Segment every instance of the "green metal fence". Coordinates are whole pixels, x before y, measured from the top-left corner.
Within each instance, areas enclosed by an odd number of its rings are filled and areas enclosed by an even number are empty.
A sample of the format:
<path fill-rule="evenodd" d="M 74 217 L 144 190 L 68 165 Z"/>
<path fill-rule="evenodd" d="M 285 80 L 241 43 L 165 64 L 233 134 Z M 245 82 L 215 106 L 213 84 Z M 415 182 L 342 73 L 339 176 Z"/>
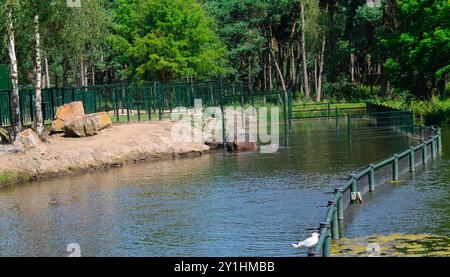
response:
<path fill-rule="evenodd" d="M 334 118 L 344 116 L 348 114 L 352 114 L 365 113 L 366 109 L 366 103 L 364 102 L 357 103 L 341 102 L 331 102 L 327 103 L 310 103 L 290 104 L 290 117 L 294 120 L 315 119 Z"/>
<path fill-rule="evenodd" d="M 367 117 L 379 126 L 388 127 L 421 139 L 420 143 L 377 163 L 369 165 L 363 169 L 349 176 L 348 180 L 340 187 L 334 190 L 334 197 L 329 201 L 325 219 L 320 223 L 319 232 L 319 240 L 315 248 L 309 255 L 312 256 L 331 256 L 331 239 L 336 240 L 340 238 L 339 225 L 344 219 L 344 211 L 352 204 L 357 204 L 359 199 L 366 194 L 375 190 L 377 187 L 398 181 L 401 175 L 411 172 L 415 172 L 417 167 L 427 163 L 431 159 L 435 158 L 442 152 L 441 133 L 440 129 L 432 127 L 422 126 L 417 126 L 412 124 L 412 116 L 409 112 L 405 112 L 391 109 L 376 105 L 368 104 L 367 112 Z"/>
<path fill-rule="evenodd" d="M 60 106 L 75 101 L 82 101 L 86 113 L 108 112 L 115 123 L 124 122 L 150 120 L 160 120 L 169 117 L 172 110 L 177 107 L 193 107 L 195 99 L 202 99 L 204 107 L 217 106 L 230 106 L 263 105 L 268 104 L 285 106 L 284 114 L 288 115 L 287 103 L 291 101 L 284 98 L 282 91 L 257 91 L 249 88 L 241 82 L 233 83 L 221 81 L 214 82 L 184 83 L 122 84 L 90 86 L 82 87 L 42 89 L 42 107 L 44 120 L 48 123 L 55 118 L 56 109 Z M 34 89 L 20 89 L 19 93 L 22 121 L 24 125 L 32 124 L 34 117 Z M 8 127 L 11 123 L 10 90 L 0 90 L 0 127 Z"/>

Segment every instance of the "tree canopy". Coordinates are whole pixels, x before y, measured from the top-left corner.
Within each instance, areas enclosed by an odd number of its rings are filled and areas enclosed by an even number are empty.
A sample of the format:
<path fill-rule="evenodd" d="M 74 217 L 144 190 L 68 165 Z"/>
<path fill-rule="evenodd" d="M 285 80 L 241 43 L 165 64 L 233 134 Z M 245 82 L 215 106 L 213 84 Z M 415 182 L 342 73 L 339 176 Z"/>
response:
<path fill-rule="evenodd" d="M 106 83 L 131 82 L 168 82 L 224 79 L 245 81 L 249 88 L 267 90 L 285 87 L 301 97 L 311 88 L 311 97 L 321 100 L 321 93 L 328 97 L 350 97 L 354 94 L 368 98 L 379 90 L 366 91 L 364 87 L 381 88 L 381 96 L 392 95 L 399 91 L 409 92 L 416 97 L 425 98 L 437 93 L 443 94 L 449 78 L 450 65 L 449 0 L 319 0 L 81 0 L 82 6 L 78 8 L 69 8 L 64 0 L 33 1 L 27 0 L 0 0 L 2 15 L 6 3 L 13 4 L 20 85 L 33 84 L 33 14 L 38 8 L 42 41 L 43 63 L 47 86 L 69 86 Z M 0 63 L 9 63 L 5 16 L 0 18 L 0 27 L 4 35 L 0 49 Z"/>
<path fill-rule="evenodd" d="M 204 13 L 200 5 L 193 0 L 175 0 L 171 1 L 159 0 L 133 1 L 120 0 L 117 5 L 117 9 L 113 12 L 114 20 L 113 34 L 108 38 L 114 51 L 122 55 L 122 60 L 126 62 L 128 76 L 132 75 L 138 81 L 158 79 L 165 83 L 178 78 L 185 78 L 197 80 L 202 79 L 220 78 L 227 73 L 225 56 L 226 50 L 221 41 L 213 31 L 214 21 Z"/>

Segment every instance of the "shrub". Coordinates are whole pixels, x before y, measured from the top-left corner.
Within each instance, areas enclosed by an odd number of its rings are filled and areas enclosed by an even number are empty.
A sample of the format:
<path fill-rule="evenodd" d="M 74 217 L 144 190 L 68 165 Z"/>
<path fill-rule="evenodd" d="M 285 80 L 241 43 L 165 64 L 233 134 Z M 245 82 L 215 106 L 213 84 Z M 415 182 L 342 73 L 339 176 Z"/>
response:
<path fill-rule="evenodd" d="M 324 96 L 329 99 L 336 100 L 340 100 L 353 101 L 355 102 L 365 100 L 372 100 L 378 98 L 380 95 L 381 91 L 380 87 L 376 86 L 372 86 L 372 93 L 369 86 L 357 85 L 351 83 L 345 80 L 341 80 L 336 83 L 324 83 Z"/>

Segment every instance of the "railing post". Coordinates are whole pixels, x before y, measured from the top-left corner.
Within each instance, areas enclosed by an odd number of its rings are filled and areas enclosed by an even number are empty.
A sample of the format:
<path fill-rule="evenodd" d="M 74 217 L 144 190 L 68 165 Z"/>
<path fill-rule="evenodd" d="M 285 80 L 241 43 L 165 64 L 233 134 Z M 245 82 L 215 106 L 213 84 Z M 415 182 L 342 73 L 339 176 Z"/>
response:
<path fill-rule="evenodd" d="M 369 175 L 369 191 L 371 192 L 375 191 L 375 174 L 374 165 L 372 164 L 368 166 L 370 167 Z"/>
<path fill-rule="evenodd" d="M 399 179 L 399 164 L 398 155 L 396 154 L 394 155 L 393 170 L 393 179 L 394 181 L 398 181 Z"/>
<path fill-rule="evenodd" d="M 337 210 L 338 220 L 344 220 L 344 216 L 343 199 L 343 195 L 342 190 L 338 188 L 339 189 L 335 189 L 335 194 L 339 194 L 338 200 L 337 203 Z"/>
<path fill-rule="evenodd" d="M 339 128 L 339 117 L 338 108 L 336 105 L 335 109 L 336 121 L 336 130 L 340 129 Z"/>
<path fill-rule="evenodd" d="M 333 209 L 333 211 L 331 221 L 331 235 L 333 240 L 335 240 L 339 239 L 339 227 L 337 211 L 336 202 L 330 200 L 328 204 L 329 208 Z"/>
<path fill-rule="evenodd" d="M 422 149 L 423 163 L 423 164 L 427 164 L 428 162 L 428 156 L 427 145 L 425 141 L 422 141 L 422 147 L 423 145 Z"/>
<path fill-rule="evenodd" d="M 355 174 L 351 174 L 350 176 L 351 186 L 351 193 L 357 193 L 356 181 Z M 352 202 L 353 204 L 358 202 L 356 200 L 352 200 Z"/>
<path fill-rule="evenodd" d="M 349 114 L 347 114 L 348 131 L 348 140 L 351 141 L 352 139 L 351 121 L 351 115 Z"/>
<path fill-rule="evenodd" d="M 163 115 L 163 107 L 164 99 L 163 94 L 161 88 L 161 84 L 159 83 L 158 82 L 156 86 L 155 84 L 156 90 L 156 97 L 159 101 L 159 119 L 161 122 Z"/>
<path fill-rule="evenodd" d="M 438 131 L 438 152 L 440 156 L 442 153 L 442 143 L 441 132 L 441 128 L 438 128 L 437 133 Z"/>
<path fill-rule="evenodd" d="M 286 104 L 287 101 L 286 96 L 286 92 L 283 92 L 282 98 L 283 100 L 283 109 L 284 127 L 285 143 L 287 147 L 289 145 L 288 136 L 288 129 L 287 123 L 288 125 L 287 118 L 287 109 Z"/>
<path fill-rule="evenodd" d="M 409 157 L 410 161 L 409 159 L 410 165 L 410 172 L 415 172 L 415 148 L 413 147 L 410 148 L 411 151 Z"/>
<path fill-rule="evenodd" d="M 434 159 L 436 156 L 436 141 L 434 137 L 433 137 L 431 145 L 431 157 Z"/>
<path fill-rule="evenodd" d="M 320 223 L 320 230 L 326 229 L 326 236 L 324 242 L 323 249 L 322 249 L 324 258 L 325 257 L 330 257 L 331 255 L 331 244 L 330 231 L 330 227 L 329 223 L 324 222 Z"/>
<path fill-rule="evenodd" d="M 221 110 L 222 120 L 222 131 L 223 143 L 224 153 L 226 150 L 226 139 L 225 120 L 224 106 L 223 95 L 223 85 L 222 80 L 220 80 L 219 85 L 219 93 Z"/>

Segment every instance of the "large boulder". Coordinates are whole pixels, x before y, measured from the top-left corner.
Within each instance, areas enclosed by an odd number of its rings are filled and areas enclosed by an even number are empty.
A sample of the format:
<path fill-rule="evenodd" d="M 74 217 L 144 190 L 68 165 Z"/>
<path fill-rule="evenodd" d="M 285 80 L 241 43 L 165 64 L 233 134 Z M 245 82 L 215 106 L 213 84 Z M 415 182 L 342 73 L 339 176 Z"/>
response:
<path fill-rule="evenodd" d="M 99 131 L 108 127 L 112 124 L 111 120 L 109 116 L 106 112 L 99 112 L 101 113 L 89 114 L 77 119 L 74 119 L 64 126 L 64 132 L 66 136 L 75 137 L 84 137 L 97 135 Z"/>
<path fill-rule="evenodd" d="M 14 146 L 20 147 L 24 149 L 28 149 L 37 148 L 40 150 L 44 150 L 45 148 L 45 143 L 41 141 L 41 140 L 37 134 L 31 129 L 27 129 L 17 134 L 16 139 L 14 143 Z"/>
<path fill-rule="evenodd" d="M 80 101 L 75 101 L 77 102 L 72 102 L 64 105 L 57 108 L 55 119 L 52 123 L 52 130 L 57 133 L 59 132 L 63 132 L 64 130 L 64 126 L 70 123 L 71 121 L 82 118 L 85 114 L 83 103 Z"/>

